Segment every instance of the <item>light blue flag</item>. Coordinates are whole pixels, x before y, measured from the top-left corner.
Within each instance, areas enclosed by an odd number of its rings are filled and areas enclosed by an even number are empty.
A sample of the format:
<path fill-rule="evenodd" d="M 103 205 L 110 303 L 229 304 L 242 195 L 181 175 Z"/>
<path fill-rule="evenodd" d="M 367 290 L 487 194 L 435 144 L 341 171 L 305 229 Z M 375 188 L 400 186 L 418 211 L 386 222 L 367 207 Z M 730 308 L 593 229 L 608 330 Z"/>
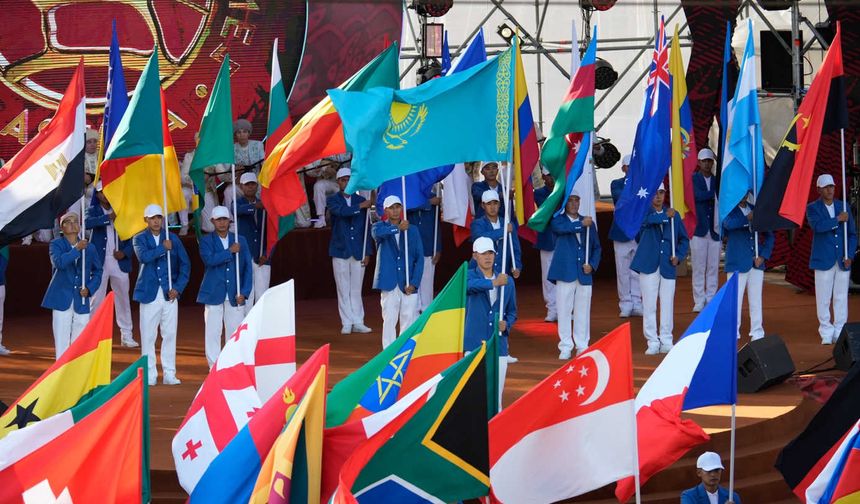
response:
<path fill-rule="evenodd" d="M 719 220 L 721 224 L 735 206 L 750 192 L 757 195 L 762 183 L 764 174 L 764 160 L 762 143 L 761 122 L 758 105 L 754 39 L 753 27 L 750 19 L 749 24 L 749 34 L 740 68 L 740 73 L 733 100 L 733 115 L 730 119 L 730 125 L 727 142 L 726 159 L 720 181 L 719 204 Z"/>
<path fill-rule="evenodd" d="M 512 137 L 514 81 L 513 51 L 509 49 L 496 57 L 464 71 L 429 81 L 417 87 L 404 90 L 378 87 L 362 93 L 334 89 L 327 91 L 343 123 L 344 134 L 349 150 L 353 152 L 352 173 L 346 192 L 375 188 L 385 181 L 433 167 L 477 160 L 488 161 L 510 161 L 512 157 Z"/>

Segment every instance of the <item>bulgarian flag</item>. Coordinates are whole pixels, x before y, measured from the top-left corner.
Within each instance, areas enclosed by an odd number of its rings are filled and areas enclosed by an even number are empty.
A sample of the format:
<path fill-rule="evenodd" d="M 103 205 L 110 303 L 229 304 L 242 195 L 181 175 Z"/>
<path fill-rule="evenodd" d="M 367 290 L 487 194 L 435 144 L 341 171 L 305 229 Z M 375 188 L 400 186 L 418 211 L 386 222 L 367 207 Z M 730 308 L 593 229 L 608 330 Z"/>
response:
<path fill-rule="evenodd" d="M 341 120 L 330 98 L 327 96 L 303 116 L 295 126 L 267 153 L 259 178 L 264 190 L 268 190 L 268 196 L 264 201 L 267 211 L 271 214 L 282 216 L 288 215 L 296 211 L 306 200 L 306 195 L 297 174 L 298 169 L 316 160 L 346 152 L 346 147 Z M 398 61 L 398 48 L 396 43 L 391 45 L 341 85 L 339 89 L 350 91 L 362 91 L 376 87 L 399 88 Z"/>
<path fill-rule="evenodd" d="M 578 69 L 574 75 L 541 152 L 541 161 L 555 181 L 553 191 L 527 222 L 529 227 L 539 232 L 544 231 L 558 208 L 563 205 L 568 177 L 578 178 L 580 173 L 570 173 L 576 156 L 576 146 L 582 142 L 583 133 L 594 130 L 595 61 L 597 38 L 597 31 L 595 27 L 593 36 Z"/>
<path fill-rule="evenodd" d="M 149 467 L 148 391 L 145 383 L 146 357 L 142 357 L 118 376 L 116 380 L 76 406 L 28 428 L 0 440 L 0 502 L 48 503 L 95 502 L 150 502 Z"/>
<path fill-rule="evenodd" d="M 107 385 L 110 381 L 114 303 L 114 294 L 110 292 L 77 339 L 70 346 L 19 398 L 14 401 L 0 418 L 0 439 L 12 432 L 23 429 L 32 423 L 49 418 L 76 405 L 84 396 L 101 386 Z"/>

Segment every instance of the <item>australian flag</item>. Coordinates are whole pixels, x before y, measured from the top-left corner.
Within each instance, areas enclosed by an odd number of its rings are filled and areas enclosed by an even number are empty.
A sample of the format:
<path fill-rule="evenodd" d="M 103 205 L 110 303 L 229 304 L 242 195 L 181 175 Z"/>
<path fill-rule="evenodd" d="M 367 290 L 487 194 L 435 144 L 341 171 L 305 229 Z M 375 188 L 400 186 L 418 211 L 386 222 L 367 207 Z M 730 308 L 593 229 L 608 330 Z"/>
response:
<path fill-rule="evenodd" d="M 660 26 L 648 80 L 643 111 L 643 116 L 637 126 L 628 174 L 628 179 L 616 206 L 615 221 L 628 238 L 634 238 L 640 229 L 642 221 L 656 191 L 671 165 L 671 141 L 670 126 L 671 90 L 668 64 L 669 55 L 663 19 Z"/>

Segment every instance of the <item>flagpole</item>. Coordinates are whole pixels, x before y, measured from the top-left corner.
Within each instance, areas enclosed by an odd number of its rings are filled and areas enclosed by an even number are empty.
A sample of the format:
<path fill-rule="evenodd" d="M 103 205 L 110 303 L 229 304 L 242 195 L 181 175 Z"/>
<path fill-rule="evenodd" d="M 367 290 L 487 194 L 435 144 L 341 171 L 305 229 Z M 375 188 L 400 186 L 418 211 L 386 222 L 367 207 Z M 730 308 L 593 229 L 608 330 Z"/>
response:
<path fill-rule="evenodd" d="M 848 212 L 847 196 L 846 173 L 845 146 L 844 129 L 843 127 L 840 131 L 841 145 L 841 174 L 843 194 L 843 212 Z M 849 259 L 848 253 L 848 219 L 844 223 L 843 243 L 844 256 L 844 260 Z"/>
<path fill-rule="evenodd" d="M 261 228 L 260 241 L 260 246 L 259 255 L 263 257 L 265 249 L 266 233 L 266 226 L 267 214 L 265 209 L 263 209 Z"/>
<path fill-rule="evenodd" d="M 86 230 L 85 217 L 86 191 L 86 186 L 85 184 L 81 202 L 80 235 L 80 239 L 85 239 L 86 235 L 85 234 Z M 81 274 L 81 288 L 83 289 L 86 284 L 86 247 L 82 249 Z M 86 302 L 86 297 L 81 296 L 82 305 Z"/>
<path fill-rule="evenodd" d="M 584 264 L 588 265 L 590 260 L 590 226 L 586 227 L 585 246 L 585 257 Z M 594 132 L 590 132 L 591 140 L 589 147 L 592 150 L 589 154 L 589 162 L 592 167 L 590 171 L 589 175 L 593 177 L 593 150 L 592 146 L 594 145 Z M 591 216 L 593 221 L 597 216 Z M 584 176 L 585 172 L 580 176 Z M 581 217 L 581 211 L 580 214 Z"/>
<path fill-rule="evenodd" d="M 362 245 L 362 255 L 360 260 L 362 264 L 362 267 L 365 267 L 364 260 L 367 254 L 366 254 L 368 235 L 370 225 L 371 215 L 370 215 L 372 206 L 366 209 L 366 215 L 364 229 Z"/>
<path fill-rule="evenodd" d="M 641 487 L 639 458 L 638 439 L 638 426 L 635 406 L 634 404 L 633 419 L 632 423 L 633 427 L 632 431 L 633 437 L 632 444 L 634 448 L 633 451 L 635 472 L 634 472 L 635 498 L 636 504 L 641 504 L 641 492 L 640 487 Z"/>
<path fill-rule="evenodd" d="M 440 210 L 441 202 L 438 206 L 436 204 L 434 225 L 433 246 L 433 256 L 435 256 L 438 251 L 437 248 L 438 232 L 440 216 Z M 441 201 L 442 192 L 442 184 L 437 182 L 436 187 L 437 196 Z"/>
<path fill-rule="evenodd" d="M 753 192 L 755 204 L 757 204 L 757 197 L 758 193 L 757 184 L 757 168 L 756 164 L 757 158 L 755 146 L 755 142 L 753 142 L 752 151 L 752 166 L 753 188 Z M 754 240 L 755 258 L 759 257 L 759 234 L 757 230 L 754 233 Z"/>
<path fill-rule="evenodd" d="M 408 229 L 404 234 L 404 249 L 405 271 L 405 277 L 406 279 L 405 284 L 406 288 L 410 285 L 409 254 Z M 408 223 L 407 212 L 407 208 L 406 187 L 405 176 L 401 176 L 402 209 L 401 220 L 407 220 Z"/>
<path fill-rule="evenodd" d="M 237 185 L 235 167 L 235 163 L 231 163 L 231 172 L 233 196 L 232 207 L 234 220 L 237 215 Z M 236 296 L 240 295 L 241 290 L 240 279 L 240 264 L 239 253 L 235 253 L 236 267 Z M 239 243 L 238 222 L 234 221 L 234 238 L 236 243 Z"/>
<path fill-rule="evenodd" d="M 672 257 L 676 257 L 675 230 L 675 223 L 674 216 L 670 219 L 671 241 L 671 252 Z M 669 187 L 670 203 L 673 203 L 669 207 L 674 209 L 673 204 L 675 195 L 673 191 L 673 177 L 672 168 L 670 168 L 669 173 Z"/>
<path fill-rule="evenodd" d="M 734 402 L 731 406 L 730 453 L 729 483 L 729 493 L 728 491 L 729 498 L 731 501 L 734 494 L 734 477 L 735 449 L 736 427 L 736 405 Z"/>
<path fill-rule="evenodd" d="M 511 168 L 509 162 L 503 162 L 505 169 L 505 185 L 501 188 L 505 194 L 504 199 L 505 209 L 505 213 L 503 221 L 503 238 L 501 270 L 500 273 L 505 273 L 507 269 L 507 262 L 509 235 L 507 229 L 510 222 L 510 200 L 507 196 L 508 192 L 508 188 L 511 181 Z M 500 286 L 499 303 L 499 322 L 503 321 L 505 304 L 504 296 L 505 292 L 505 285 Z M 511 260 L 515 260 L 512 256 Z"/>
<path fill-rule="evenodd" d="M 169 239 L 168 215 L 168 202 L 167 197 L 165 159 L 163 153 L 160 156 L 161 165 L 162 187 L 163 199 L 164 207 L 163 211 L 164 227 L 166 239 Z M 168 282 L 168 291 L 172 290 L 172 267 L 170 257 L 170 252 L 168 251 L 166 255 Z"/>

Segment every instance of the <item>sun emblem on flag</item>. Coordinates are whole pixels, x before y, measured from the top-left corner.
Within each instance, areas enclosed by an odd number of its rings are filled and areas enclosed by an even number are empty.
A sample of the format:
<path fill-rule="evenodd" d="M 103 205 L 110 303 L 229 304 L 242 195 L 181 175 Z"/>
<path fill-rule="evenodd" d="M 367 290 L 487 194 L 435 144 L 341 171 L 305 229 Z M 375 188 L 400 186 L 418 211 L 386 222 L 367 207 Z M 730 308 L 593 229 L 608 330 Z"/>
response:
<path fill-rule="evenodd" d="M 395 150 L 401 149 L 408 143 L 407 139 L 417 134 L 423 126 L 426 120 L 428 113 L 428 108 L 425 104 L 417 105 L 412 105 L 396 102 L 392 102 L 390 113 L 388 126 L 383 135 L 383 141 L 388 149 Z"/>

